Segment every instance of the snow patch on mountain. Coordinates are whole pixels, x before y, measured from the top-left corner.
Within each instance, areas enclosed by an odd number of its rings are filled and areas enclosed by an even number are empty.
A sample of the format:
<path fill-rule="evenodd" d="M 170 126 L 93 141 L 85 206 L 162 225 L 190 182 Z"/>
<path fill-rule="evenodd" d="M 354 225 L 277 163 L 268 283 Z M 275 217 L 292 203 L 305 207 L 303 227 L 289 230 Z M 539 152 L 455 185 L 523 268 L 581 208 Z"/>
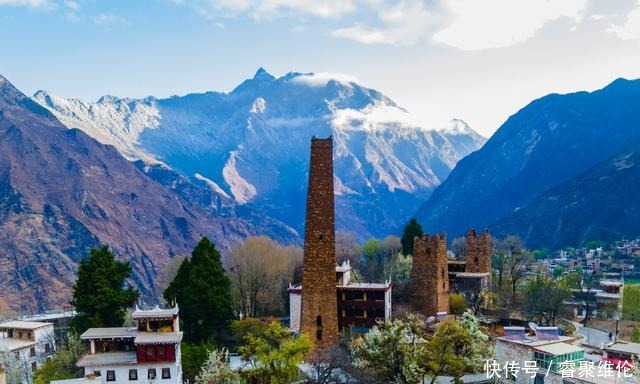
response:
<path fill-rule="evenodd" d="M 258 97 L 254 102 L 250 110 L 250 113 L 255 114 L 264 114 L 266 109 L 266 102 L 264 98 L 260 97 Z"/>
<path fill-rule="evenodd" d="M 460 119 L 453 119 L 446 125 L 437 131 L 444 134 L 453 136 L 466 135 L 473 134 L 478 135 L 467 123 Z"/>
<path fill-rule="evenodd" d="M 121 153 L 131 160 L 142 159 L 146 162 L 158 162 L 155 158 L 138 146 L 138 138 L 141 132 L 147 129 L 153 129 L 158 127 L 161 118 L 160 113 L 153 99 L 136 100 L 132 99 L 120 99 L 113 96 L 104 96 L 94 103 L 90 103 L 75 99 L 65 99 L 44 91 L 39 91 L 31 98 L 51 111 L 67 128 L 79 128 L 103 144 L 112 145 L 119 149 Z"/>
<path fill-rule="evenodd" d="M 222 172 L 225 181 L 229 186 L 236 202 L 240 204 L 245 204 L 247 203 L 256 197 L 257 193 L 256 187 L 242 177 L 236 167 L 239 150 L 235 150 L 230 152 L 229 158 L 227 162 L 224 166 Z"/>
<path fill-rule="evenodd" d="M 195 173 L 194 176 L 195 179 L 200 180 L 204 182 L 215 192 L 229 199 L 231 199 L 231 198 L 219 185 L 208 178 L 205 177 L 198 173 Z"/>

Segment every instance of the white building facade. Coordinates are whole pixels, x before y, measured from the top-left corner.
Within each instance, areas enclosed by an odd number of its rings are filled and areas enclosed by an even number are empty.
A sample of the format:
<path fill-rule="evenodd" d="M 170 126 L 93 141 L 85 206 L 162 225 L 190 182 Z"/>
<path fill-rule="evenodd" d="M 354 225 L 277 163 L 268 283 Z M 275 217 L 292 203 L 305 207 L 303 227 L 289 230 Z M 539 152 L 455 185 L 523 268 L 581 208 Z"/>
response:
<path fill-rule="evenodd" d="M 45 360 L 55 352 L 55 343 L 54 328 L 53 324 L 44 322 L 22 321 L 9 321 L 0 324 L 0 371 L 3 371 L 1 380 L 7 380 L 10 378 L 14 381 L 19 381 L 23 383 L 31 383 L 35 370 L 40 367 Z"/>
<path fill-rule="evenodd" d="M 154 383 L 165 384 L 182 383 L 181 351 L 180 346 L 183 335 L 179 328 L 178 307 L 168 309 L 161 309 L 157 307 L 151 310 L 142 310 L 136 307 L 133 316 L 135 327 L 99 328 L 91 328 L 81 335 L 86 351 L 78 361 L 77 366 L 84 368 L 85 378 L 93 378 L 101 383 Z M 55 383 L 67 383 L 66 379 Z"/>

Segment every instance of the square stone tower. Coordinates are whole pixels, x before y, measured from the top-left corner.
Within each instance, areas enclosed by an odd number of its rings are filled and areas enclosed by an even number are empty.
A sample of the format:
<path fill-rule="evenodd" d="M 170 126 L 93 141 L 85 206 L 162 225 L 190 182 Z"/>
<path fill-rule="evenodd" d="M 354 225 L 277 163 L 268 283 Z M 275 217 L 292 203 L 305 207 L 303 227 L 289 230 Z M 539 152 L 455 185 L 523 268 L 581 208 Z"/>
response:
<path fill-rule="evenodd" d="M 431 238 L 426 234 L 420 238 L 416 237 L 414 241 L 413 262 L 411 274 L 411 299 L 414 309 L 420 312 L 426 316 L 434 316 L 439 312 L 449 312 L 449 287 L 448 262 L 446 240 L 446 236 L 443 232 L 442 236 L 434 235 Z"/>
<path fill-rule="evenodd" d="M 336 281 L 335 230 L 332 137 L 325 139 L 312 138 L 311 147 L 304 246 L 302 291 L 301 332 L 307 335 L 319 349 L 338 343 L 338 327 Z"/>
<path fill-rule="evenodd" d="M 491 273 L 491 260 L 492 248 L 491 241 L 488 229 L 485 229 L 479 237 L 475 231 L 472 229 L 467 232 L 467 251 L 465 272 L 480 273 Z"/>

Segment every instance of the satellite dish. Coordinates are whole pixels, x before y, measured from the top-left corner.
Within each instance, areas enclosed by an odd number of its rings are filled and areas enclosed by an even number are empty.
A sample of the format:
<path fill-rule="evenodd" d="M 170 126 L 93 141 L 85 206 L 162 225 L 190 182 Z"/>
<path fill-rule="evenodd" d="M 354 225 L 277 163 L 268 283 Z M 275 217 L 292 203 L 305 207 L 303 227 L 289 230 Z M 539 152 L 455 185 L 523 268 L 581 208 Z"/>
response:
<path fill-rule="evenodd" d="M 426 319 L 426 323 L 430 323 L 435 321 L 436 319 L 436 317 L 432 316 L 431 316 Z"/>
<path fill-rule="evenodd" d="M 529 322 L 528 324 L 530 329 L 536 333 L 537 333 L 537 324 L 533 322 Z"/>

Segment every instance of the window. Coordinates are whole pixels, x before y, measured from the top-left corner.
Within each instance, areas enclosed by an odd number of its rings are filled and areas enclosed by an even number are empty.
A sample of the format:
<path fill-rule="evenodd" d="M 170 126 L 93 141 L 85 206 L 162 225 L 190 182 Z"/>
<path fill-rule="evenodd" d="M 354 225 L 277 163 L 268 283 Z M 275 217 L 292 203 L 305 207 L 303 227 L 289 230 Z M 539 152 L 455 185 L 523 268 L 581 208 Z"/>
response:
<path fill-rule="evenodd" d="M 113 370 L 107 370 L 106 373 L 106 381 L 115 381 L 115 371 Z"/>
<path fill-rule="evenodd" d="M 36 351 L 35 347 L 31 347 L 30 350 L 30 357 L 35 357 L 36 355 Z"/>
<path fill-rule="evenodd" d="M 32 372 L 35 372 L 37 369 L 37 364 L 34 362 L 32 362 L 31 365 Z"/>
<path fill-rule="evenodd" d="M 155 380 L 156 378 L 156 370 L 155 368 L 152 368 L 148 369 L 148 379 L 151 380 Z"/>
<path fill-rule="evenodd" d="M 93 373 L 95 377 L 100 377 L 101 375 L 101 371 L 99 370 L 94 371 Z"/>
<path fill-rule="evenodd" d="M 45 343 L 44 348 L 45 346 L 45 352 L 48 353 L 50 352 L 51 348 L 50 344 L 49 343 Z"/>
<path fill-rule="evenodd" d="M 162 368 L 162 379 L 170 379 L 171 377 L 171 375 L 170 368 Z"/>
<path fill-rule="evenodd" d="M 319 314 L 316 318 L 316 322 L 317 328 L 316 336 L 317 340 L 321 340 L 322 338 L 322 318 Z"/>
<path fill-rule="evenodd" d="M 137 369 L 130 369 L 129 372 L 129 379 L 130 381 L 134 381 L 138 380 L 138 378 Z"/>

